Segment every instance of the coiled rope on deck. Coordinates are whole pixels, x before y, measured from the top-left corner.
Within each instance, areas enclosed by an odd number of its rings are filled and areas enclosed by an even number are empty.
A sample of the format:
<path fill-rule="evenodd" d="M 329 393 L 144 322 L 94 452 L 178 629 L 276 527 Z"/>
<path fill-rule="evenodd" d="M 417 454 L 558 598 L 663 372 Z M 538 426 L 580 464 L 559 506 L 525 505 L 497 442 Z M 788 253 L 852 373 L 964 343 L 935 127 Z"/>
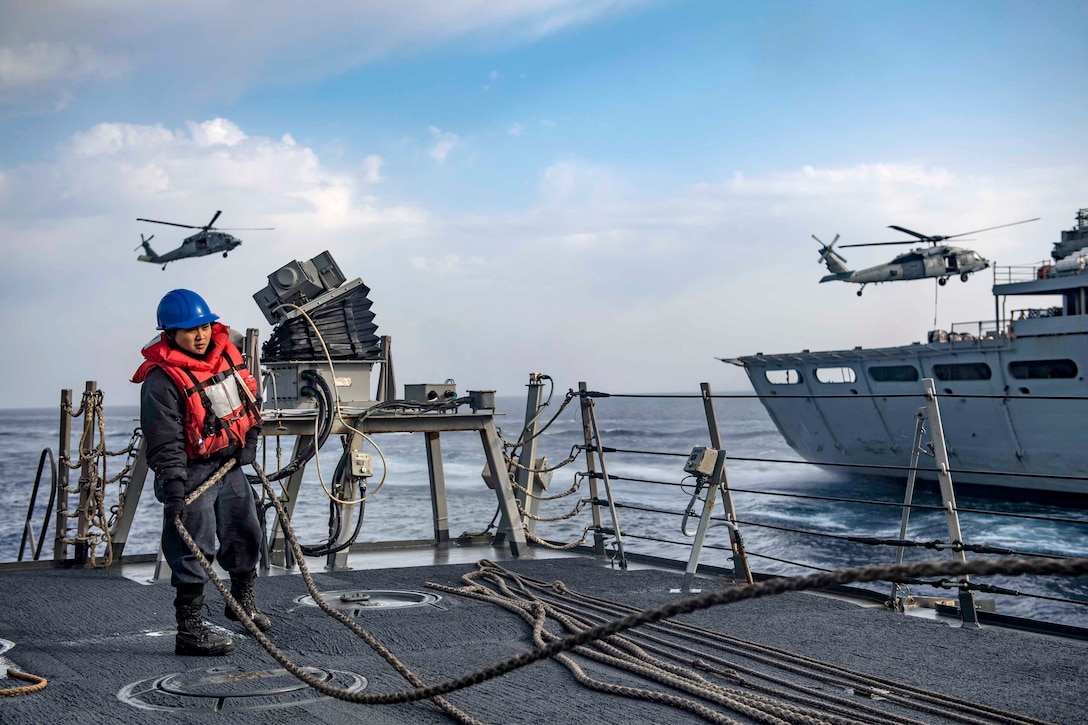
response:
<path fill-rule="evenodd" d="M 32 683 L 28 685 L 10 688 L 0 689 L 0 697 L 7 696 L 13 696 L 32 693 L 44 689 L 47 684 L 47 679 L 41 676 L 35 675 L 11 668 L 7 668 L 6 671 L 8 677 Z"/>
<path fill-rule="evenodd" d="M 746 705 L 791 722 L 805 722 L 812 716 L 826 722 L 866 722 L 907 724 L 918 722 L 832 692 L 836 690 L 882 699 L 903 707 L 966 723 L 1002 723 L 1026 725 L 1036 720 L 990 706 L 956 699 L 878 676 L 869 675 L 817 659 L 673 620 L 594 643 L 600 652 L 585 648 L 574 650 L 590 658 L 671 687 L 682 689 L 694 696 L 749 715 L 733 705 L 741 697 Z M 479 570 L 462 576 L 467 586 L 461 589 L 447 588 L 452 594 L 462 594 L 512 609 L 535 612 L 540 608 L 569 631 L 590 627 L 593 623 L 640 611 L 636 608 L 571 590 L 561 582 L 542 582 L 484 560 Z M 831 688 L 818 690 L 724 658 L 727 654 L 815 681 Z M 708 681 L 698 671 L 722 677 L 746 688 L 743 692 Z M 495 591 L 478 583 L 485 580 Z"/>

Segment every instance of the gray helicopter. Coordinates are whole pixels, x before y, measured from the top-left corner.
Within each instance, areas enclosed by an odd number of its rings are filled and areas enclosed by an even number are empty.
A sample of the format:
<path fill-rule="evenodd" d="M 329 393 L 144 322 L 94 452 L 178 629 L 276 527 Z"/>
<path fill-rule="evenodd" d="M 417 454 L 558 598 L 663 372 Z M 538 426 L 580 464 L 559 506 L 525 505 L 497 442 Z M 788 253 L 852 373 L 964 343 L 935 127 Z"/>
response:
<path fill-rule="evenodd" d="M 931 246 L 917 248 L 899 255 L 887 263 L 859 270 L 850 270 L 846 265 L 847 260 L 834 250 L 839 238 L 838 233 L 830 244 L 824 244 L 816 235 L 811 236 L 821 245 L 820 262 L 824 263 L 829 273 L 821 278 L 819 282 L 839 281 L 860 284 L 857 295 L 861 297 L 865 284 L 935 278 L 939 285 L 945 285 L 950 277 L 958 275 L 964 283 L 972 273 L 988 268 L 991 263 L 974 250 L 942 244 L 947 240 L 1039 220 L 1035 218 L 954 235 L 940 236 L 929 236 L 895 225 L 888 227 L 915 237 L 908 240 L 844 245 L 840 248 L 926 243 Z"/>
<path fill-rule="evenodd" d="M 203 226 L 191 225 L 141 218 L 136 220 L 191 229 L 199 229 L 200 231 L 186 238 L 179 247 L 163 254 L 157 254 L 149 244 L 154 235 L 146 238 L 141 233 L 141 245 L 134 249 L 143 248 L 145 253 L 137 257 L 138 261 L 161 264 L 164 271 L 168 263 L 186 258 L 204 256 L 221 252 L 223 257 L 227 257 L 229 252 L 237 247 L 242 243 L 240 239 L 221 230 L 217 230 L 213 225 L 222 212 L 217 210 L 209 223 Z M 229 231 L 252 230 L 271 230 L 275 228 L 236 228 Z"/>

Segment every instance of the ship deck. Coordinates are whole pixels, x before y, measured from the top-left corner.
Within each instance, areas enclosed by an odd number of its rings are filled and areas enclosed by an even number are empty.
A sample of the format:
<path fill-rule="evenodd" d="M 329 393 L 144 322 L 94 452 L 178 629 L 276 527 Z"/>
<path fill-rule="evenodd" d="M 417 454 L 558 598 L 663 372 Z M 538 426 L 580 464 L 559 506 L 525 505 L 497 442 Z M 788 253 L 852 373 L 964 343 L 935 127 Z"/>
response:
<path fill-rule="evenodd" d="M 711 664 L 696 672 L 725 689 L 733 706 L 703 700 L 705 718 L 754 723 L 746 704 L 797 685 L 813 709 L 865 722 L 955 722 L 926 705 L 919 693 L 938 693 L 964 705 L 976 722 L 997 722 L 998 714 L 973 712 L 971 703 L 1019 715 L 1026 722 L 1084 722 L 1084 682 L 1088 681 L 1088 642 L 988 627 L 966 628 L 940 620 L 911 617 L 811 593 L 793 593 L 712 608 L 677 617 L 653 632 L 664 644 L 641 639 L 648 627 L 627 633 L 661 652 L 646 652 L 641 659 L 677 653 L 676 666 L 688 668 L 694 658 Z M 257 641 L 224 617 L 220 595 L 209 586 L 206 620 L 234 635 L 236 651 L 216 659 L 174 656 L 172 588 L 151 582 L 151 565 L 116 566 L 109 570 L 56 568 L 42 565 L 0 566 L 0 639 L 0 676 L 6 666 L 49 680 L 41 691 L 0 698 L 0 721 L 7 723 L 205 723 L 226 715 L 234 723 L 440 723 L 454 721 L 431 701 L 367 706 L 321 696 L 287 675 Z M 569 590 L 643 609 L 678 600 L 683 572 L 643 566 L 620 570 L 594 557 L 533 548 L 515 561 L 499 547 L 450 547 L 434 550 L 353 553 L 349 569 L 324 572 L 321 559 L 308 564 L 322 594 L 350 591 L 430 593 L 442 598 L 419 606 L 360 609 L 356 621 L 428 685 L 459 677 L 531 649 L 531 627 L 518 615 L 491 603 L 428 588 L 430 582 L 457 588 L 482 558 L 541 582 L 561 581 Z M 553 658 L 445 695 L 447 701 L 479 721 L 497 723 L 599 722 L 603 723 L 704 722 L 700 714 L 646 699 L 587 688 Z M 274 619 L 270 639 L 291 661 L 323 671 L 332 683 L 349 689 L 365 680 L 361 693 L 396 693 L 413 687 L 352 632 L 320 610 L 299 601 L 308 595 L 301 575 L 263 576 L 257 582 L 258 603 Z M 678 690 L 575 653 L 571 656 L 593 680 L 691 698 Z M 735 585 L 722 578 L 698 577 L 695 585 L 705 590 Z M 679 639 L 673 628 L 679 621 L 700 628 L 695 638 Z M 0 677 L 2 688 L 26 685 L 23 681 Z M 713 647 L 711 631 L 733 638 Z"/>

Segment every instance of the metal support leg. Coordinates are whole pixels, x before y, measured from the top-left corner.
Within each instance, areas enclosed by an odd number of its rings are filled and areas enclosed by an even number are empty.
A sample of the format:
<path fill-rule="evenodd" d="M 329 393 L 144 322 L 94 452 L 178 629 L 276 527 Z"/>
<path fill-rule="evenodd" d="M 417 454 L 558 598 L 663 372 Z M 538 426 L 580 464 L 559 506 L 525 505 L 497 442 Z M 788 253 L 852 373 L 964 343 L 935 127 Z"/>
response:
<path fill-rule="evenodd" d="M 67 546 L 66 541 L 68 522 L 68 497 L 70 462 L 71 417 L 68 411 L 72 408 L 73 393 L 72 389 L 64 389 L 61 394 L 58 457 L 58 483 L 55 502 L 55 524 L 53 560 L 57 566 L 67 558 Z"/>
<path fill-rule="evenodd" d="M 273 526 L 272 542 L 269 548 L 270 559 L 273 565 L 280 566 L 287 566 L 287 548 L 285 538 L 280 527 L 277 513 L 277 519 Z M 284 504 L 285 510 L 289 518 L 293 515 L 305 469 L 305 464 L 288 477 L 286 488 L 287 499 Z M 291 461 L 310 441 L 315 441 L 314 435 L 298 435 L 296 439 Z"/>
<path fill-rule="evenodd" d="M 902 513 L 900 532 L 900 540 L 906 539 L 909 516 L 914 494 L 919 460 L 922 451 L 921 446 L 927 412 L 925 407 L 916 410 L 916 426 L 904 499 L 904 507 Z M 904 609 L 899 593 L 900 584 L 893 583 L 891 598 L 892 606 L 899 611 Z M 896 565 L 902 564 L 904 556 L 904 547 L 898 547 L 895 559 Z"/>
<path fill-rule="evenodd" d="M 712 446 L 720 451 L 720 470 L 715 470 L 712 482 L 722 495 L 722 500 L 728 525 L 735 579 L 749 584 L 753 583 L 752 574 L 736 522 L 735 508 L 728 480 L 725 451 L 722 445 L 711 389 L 708 383 L 700 383 L 701 394 L 704 402 L 704 410 L 707 421 L 709 435 Z M 708 491 L 708 499 L 712 495 Z"/>
<path fill-rule="evenodd" d="M 587 453 L 590 458 L 596 453 L 601 468 L 600 476 L 604 486 L 616 544 L 618 561 L 620 568 L 626 570 L 628 565 L 624 549 L 621 529 L 618 520 L 618 516 L 603 454 L 603 447 L 592 401 L 591 400 L 588 410 L 593 442 L 592 450 Z"/>
<path fill-rule="evenodd" d="M 93 436 L 96 431 L 97 415 L 95 408 L 90 403 L 92 397 L 97 391 L 97 384 L 93 381 L 86 381 L 83 401 L 87 406 L 83 413 L 83 433 L 79 447 L 79 452 L 82 462 L 79 483 L 79 502 L 77 510 L 77 528 L 73 559 L 75 565 L 85 565 L 90 555 L 88 537 L 90 524 L 89 509 L 91 493 L 90 489 L 91 481 L 95 473 L 96 462 L 91 458 L 89 448 L 93 447 Z M 90 447 L 85 450 L 84 446 Z"/>
<path fill-rule="evenodd" d="M 704 483 L 707 490 L 697 530 L 692 534 L 684 530 L 684 535 L 694 535 L 692 546 L 681 587 L 682 592 L 691 592 L 691 586 L 696 573 L 707 533 L 711 525 L 711 518 L 719 486 L 713 479 L 719 478 L 720 472 L 700 484 L 700 489 Z M 736 529 L 736 525 L 731 522 L 721 522 L 730 528 L 731 538 Z M 724 468 L 724 454 L 719 454 L 718 467 Z"/>
<path fill-rule="evenodd" d="M 333 543 L 334 547 L 344 544 L 349 541 L 354 532 L 355 508 L 360 507 L 358 516 L 362 517 L 365 513 L 365 501 L 353 502 L 366 494 L 366 479 L 348 474 L 344 476 L 343 489 L 336 495 L 343 500 L 352 503 L 338 503 L 341 528 L 339 535 Z M 327 555 L 326 570 L 337 571 L 349 570 L 349 546 L 343 550 Z M 351 436 L 348 445 L 350 451 L 356 451 L 361 450 L 363 443 L 363 436 L 356 434 Z"/>
<path fill-rule="evenodd" d="M 448 509 L 439 432 L 433 432 L 427 431 L 425 435 L 434 528 L 435 542 L 440 545 L 448 545 L 449 538 Z"/>
<path fill-rule="evenodd" d="M 509 542 L 511 554 L 517 558 L 527 546 L 521 517 L 518 511 L 509 476 L 505 474 L 507 468 L 493 419 L 488 419 L 480 432 L 486 459 L 491 470 L 497 472 L 495 490 L 501 515 L 500 532 L 504 533 Z"/>
<path fill-rule="evenodd" d="M 950 471 L 948 454 L 933 379 L 926 378 L 922 381 L 926 404 L 927 418 L 930 422 L 931 434 L 938 476 L 950 542 L 951 544 L 964 543 L 959 524 L 954 491 Z M 962 627 L 979 627 L 973 595 L 969 588 L 969 578 L 965 575 L 961 580 L 959 599 Z M 959 561 L 966 561 L 965 553 L 962 549 L 953 551 L 953 558 Z"/>
<path fill-rule="evenodd" d="M 148 469 L 146 458 L 146 444 L 142 439 L 129 476 L 125 492 L 124 507 L 113 538 L 114 561 L 120 560 L 133 522 L 147 477 Z"/>
<path fill-rule="evenodd" d="M 591 422 L 592 400 L 586 396 L 587 386 L 585 382 L 579 382 L 580 402 L 583 427 L 583 437 L 585 448 L 590 497 L 595 502 L 599 500 L 596 473 L 596 464 L 594 456 L 595 444 L 594 430 Z M 591 508 L 591 517 L 594 534 L 594 554 L 600 556 L 605 555 L 604 537 L 602 531 L 602 522 L 599 505 L 594 502 Z"/>
<path fill-rule="evenodd" d="M 530 373 L 524 427 L 521 439 L 521 449 L 515 477 L 519 487 L 515 494 L 524 511 L 536 515 L 539 509 L 539 499 L 525 492 L 529 491 L 538 496 L 541 492 L 534 483 L 537 478 L 531 471 L 536 460 L 538 420 L 542 398 L 543 376 L 538 373 Z M 525 522 L 526 529 L 530 534 L 535 532 L 536 520 L 528 516 Z"/>

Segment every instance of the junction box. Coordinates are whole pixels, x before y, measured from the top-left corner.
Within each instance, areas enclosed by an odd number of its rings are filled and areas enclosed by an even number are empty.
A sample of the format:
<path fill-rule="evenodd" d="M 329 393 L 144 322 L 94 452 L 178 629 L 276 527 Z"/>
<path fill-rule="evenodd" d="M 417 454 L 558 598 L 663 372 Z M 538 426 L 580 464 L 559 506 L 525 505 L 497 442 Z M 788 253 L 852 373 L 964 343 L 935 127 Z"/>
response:
<path fill-rule="evenodd" d="M 697 446 L 693 448 L 684 466 L 684 472 L 698 476 L 709 476 L 714 473 L 719 453 L 718 449 Z"/>
<path fill-rule="evenodd" d="M 456 383 L 449 379 L 443 384 L 406 384 L 404 398 L 408 402 L 430 403 L 449 402 L 457 399 L 457 392 Z"/>
<path fill-rule="evenodd" d="M 314 370 L 324 379 L 333 395 L 343 407 L 362 408 L 371 406 L 371 373 L 374 363 L 362 361 L 334 361 L 331 370 L 328 362 L 312 361 L 265 362 L 261 367 L 264 372 L 262 383 L 265 408 L 294 409 L 312 409 L 317 407 L 316 398 L 301 393 L 302 388 L 315 385 L 305 379 L 302 373 L 308 370 Z"/>

